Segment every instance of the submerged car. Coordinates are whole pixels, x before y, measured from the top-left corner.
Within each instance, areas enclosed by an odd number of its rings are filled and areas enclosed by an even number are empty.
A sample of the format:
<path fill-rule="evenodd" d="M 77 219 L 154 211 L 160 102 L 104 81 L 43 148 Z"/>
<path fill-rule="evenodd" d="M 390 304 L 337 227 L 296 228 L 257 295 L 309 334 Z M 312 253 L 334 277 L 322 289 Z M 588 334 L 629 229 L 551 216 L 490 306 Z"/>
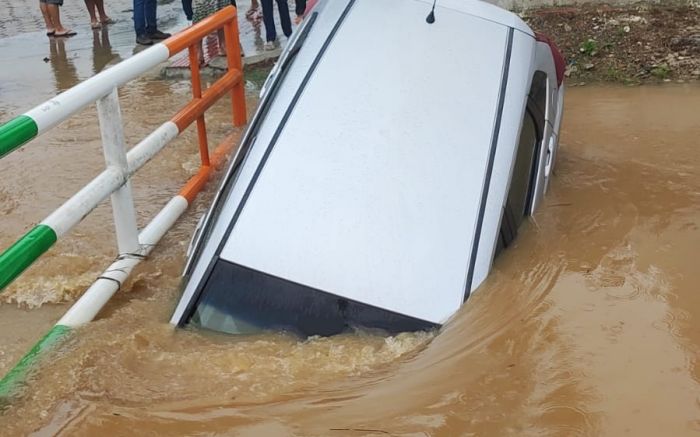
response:
<path fill-rule="evenodd" d="M 207 215 L 201 221 L 189 251 L 182 296 L 170 322 L 182 326 L 188 324 L 226 333 L 246 333 L 270 329 L 291 331 L 303 335 L 332 335 L 355 327 L 374 328 L 392 332 L 432 329 L 445 323 L 487 276 L 495 256 L 513 241 L 523 220 L 537 209 L 548 186 L 556 156 L 563 101 L 563 59 L 552 42 L 534 32 L 514 14 L 478 0 L 440 0 L 429 18 L 431 3 L 419 0 L 320 0 L 298 29 L 263 87 L 261 103 Z"/>

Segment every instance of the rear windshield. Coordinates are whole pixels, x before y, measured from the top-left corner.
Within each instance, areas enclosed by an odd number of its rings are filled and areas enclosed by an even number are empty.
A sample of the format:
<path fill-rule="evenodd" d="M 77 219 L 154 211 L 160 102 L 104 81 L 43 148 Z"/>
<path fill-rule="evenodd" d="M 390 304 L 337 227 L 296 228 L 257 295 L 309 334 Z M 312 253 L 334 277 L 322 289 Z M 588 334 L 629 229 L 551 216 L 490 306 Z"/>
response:
<path fill-rule="evenodd" d="M 342 298 L 337 296 L 219 259 L 194 309 L 190 322 L 205 329 L 233 334 L 246 334 L 266 330 L 282 330 L 304 336 L 315 335 L 332 335 L 351 330 L 357 326 L 378 329 L 391 333 L 406 331 L 428 330 L 434 328 L 435 324 Z"/>

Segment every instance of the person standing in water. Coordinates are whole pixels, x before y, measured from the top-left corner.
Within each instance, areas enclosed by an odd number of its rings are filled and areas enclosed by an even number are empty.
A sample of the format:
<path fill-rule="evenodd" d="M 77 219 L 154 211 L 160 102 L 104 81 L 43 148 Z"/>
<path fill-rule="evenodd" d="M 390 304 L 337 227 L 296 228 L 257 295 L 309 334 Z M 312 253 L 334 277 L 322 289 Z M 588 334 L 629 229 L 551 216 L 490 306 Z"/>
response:
<path fill-rule="evenodd" d="M 157 5 L 156 0 L 133 0 L 133 13 L 134 25 L 136 36 L 136 43 L 142 45 L 152 45 L 155 41 L 169 38 L 171 34 L 163 32 L 157 29 Z"/>
<path fill-rule="evenodd" d="M 115 21 L 108 16 L 107 15 L 104 9 L 104 0 L 84 0 L 90 16 L 92 29 L 98 29 L 104 25 L 113 24 Z M 97 13 L 99 13 L 100 20 L 98 22 L 97 18 Z"/>
<path fill-rule="evenodd" d="M 44 19 L 46 27 L 46 35 L 56 37 L 69 37 L 77 34 L 73 30 L 64 28 L 60 20 L 60 14 L 59 7 L 63 5 L 63 0 L 40 0 L 40 10 Z"/>
<path fill-rule="evenodd" d="M 277 34 L 275 25 L 274 16 L 273 0 L 260 0 L 262 7 L 263 17 L 266 33 L 266 41 L 264 45 L 264 50 L 270 50 L 274 49 L 277 38 Z M 276 0 L 280 17 L 280 22 L 284 35 L 288 37 L 292 34 L 292 27 L 287 0 Z"/>

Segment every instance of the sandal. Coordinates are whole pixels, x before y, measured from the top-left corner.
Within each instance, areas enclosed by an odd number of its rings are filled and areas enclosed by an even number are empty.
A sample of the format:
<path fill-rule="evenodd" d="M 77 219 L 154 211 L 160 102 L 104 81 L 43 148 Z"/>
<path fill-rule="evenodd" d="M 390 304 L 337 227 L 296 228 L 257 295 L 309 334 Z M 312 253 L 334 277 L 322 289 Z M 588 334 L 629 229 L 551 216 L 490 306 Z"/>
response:
<path fill-rule="evenodd" d="M 108 17 L 105 19 L 101 20 L 101 24 L 104 25 L 108 25 L 113 24 L 117 23 L 115 22 L 117 21 L 109 17 Z"/>
<path fill-rule="evenodd" d="M 68 37 L 73 36 L 78 34 L 75 31 L 71 30 L 67 30 L 63 33 L 58 34 L 60 33 L 55 32 L 53 36 L 56 37 Z"/>
<path fill-rule="evenodd" d="M 101 24 L 98 22 L 91 22 L 91 28 L 94 30 L 101 28 Z"/>
<path fill-rule="evenodd" d="M 247 19 L 251 20 L 258 10 L 258 8 L 252 8 L 252 7 L 245 13 L 246 19 Z"/>
<path fill-rule="evenodd" d="M 54 36 L 55 34 L 55 30 L 51 30 L 53 31 L 47 31 L 46 34 L 48 36 Z"/>

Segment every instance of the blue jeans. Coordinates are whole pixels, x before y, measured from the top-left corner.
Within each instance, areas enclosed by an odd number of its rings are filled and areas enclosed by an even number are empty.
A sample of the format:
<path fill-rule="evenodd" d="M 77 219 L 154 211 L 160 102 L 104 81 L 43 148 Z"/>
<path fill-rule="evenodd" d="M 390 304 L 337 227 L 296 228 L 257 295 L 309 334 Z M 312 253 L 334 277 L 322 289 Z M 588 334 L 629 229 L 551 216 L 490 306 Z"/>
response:
<path fill-rule="evenodd" d="M 274 18 L 273 0 L 261 0 L 263 15 L 263 19 L 266 32 L 266 42 L 275 41 L 277 37 Z M 292 29 L 287 0 L 276 0 L 280 16 L 280 23 L 284 33 L 287 37 L 291 35 Z"/>
<path fill-rule="evenodd" d="M 133 0 L 133 7 L 134 11 L 133 15 L 135 32 L 137 36 L 141 36 L 153 33 L 157 31 L 156 12 L 157 5 L 156 0 Z"/>

